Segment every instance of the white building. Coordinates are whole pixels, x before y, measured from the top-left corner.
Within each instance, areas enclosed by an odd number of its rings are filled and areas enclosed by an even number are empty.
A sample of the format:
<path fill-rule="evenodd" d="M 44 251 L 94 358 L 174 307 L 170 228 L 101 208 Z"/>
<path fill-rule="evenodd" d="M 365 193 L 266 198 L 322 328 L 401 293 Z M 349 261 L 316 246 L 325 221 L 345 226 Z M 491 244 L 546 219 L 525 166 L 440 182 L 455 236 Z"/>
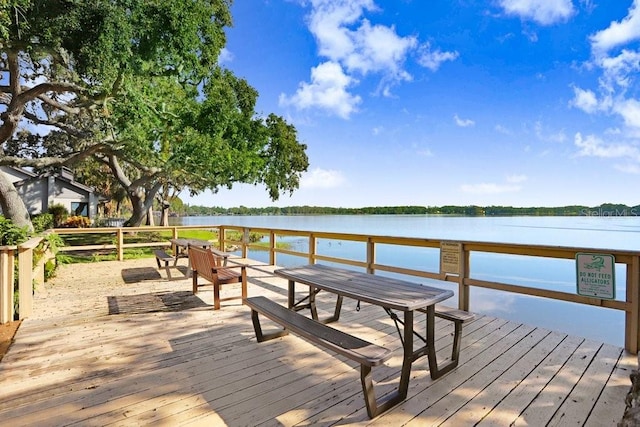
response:
<path fill-rule="evenodd" d="M 49 206 L 58 204 L 62 205 L 69 211 L 70 215 L 79 215 L 94 219 L 97 214 L 98 198 L 93 189 L 73 180 L 73 174 L 70 169 L 64 168 L 56 173 L 48 173 L 41 175 L 37 175 L 30 171 L 23 169 L 7 166 L 0 166 L 0 171 L 6 174 L 13 183 L 31 215 L 48 212 Z"/>

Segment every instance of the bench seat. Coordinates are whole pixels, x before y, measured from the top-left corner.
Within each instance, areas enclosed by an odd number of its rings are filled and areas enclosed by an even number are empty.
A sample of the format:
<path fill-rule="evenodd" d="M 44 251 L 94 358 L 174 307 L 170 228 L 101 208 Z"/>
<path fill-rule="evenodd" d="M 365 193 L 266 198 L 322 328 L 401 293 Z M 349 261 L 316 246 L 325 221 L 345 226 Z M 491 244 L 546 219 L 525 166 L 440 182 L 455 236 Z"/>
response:
<path fill-rule="evenodd" d="M 302 315 L 262 296 L 246 298 L 245 303 L 252 309 L 252 321 L 258 343 L 286 335 L 291 332 L 296 334 L 312 343 L 322 346 L 361 364 L 361 382 L 368 415 L 372 418 L 390 407 L 384 402 L 379 406 L 374 393 L 371 367 L 379 365 L 390 358 L 392 354 L 391 350 L 368 342 Z M 258 314 L 262 315 L 283 327 L 285 329 L 265 334 L 262 330 Z"/>
<path fill-rule="evenodd" d="M 435 316 L 450 321 L 454 323 L 454 332 L 451 359 L 449 363 L 442 367 L 438 368 L 437 361 L 429 359 L 432 380 L 433 379 L 437 379 L 458 366 L 459 360 L 459 355 L 461 346 L 462 330 L 463 324 L 474 319 L 475 315 L 466 311 L 461 310 L 439 304 L 436 304 L 435 309 Z M 426 309 L 420 309 L 417 311 L 426 312 Z"/>
<path fill-rule="evenodd" d="M 172 278 L 170 270 L 171 266 L 168 263 L 173 262 L 175 268 L 176 257 L 169 254 L 163 250 L 159 249 L 154 251 L 154 253 L 158 268 L 159 269 L 164 267 L 166 271 L 168 279 L 171 280 Z M 164 263 L 164 266 L 161 265 L 161 262 Z"/>
<path fill-rule="evenodd" d="M 381 364 L 391 356 L 391 351 L 387 349 L 358 338 L 302 315 L 262 296 L 247 298 L 246 303 L 252 310 L 252 314 L 259 313 L 284 327 L 285 331 L 280 331 L 273 334 L 263 334 L 259 323 L 255 323 L 256 315 L 252 318 L 256 332 L 257 340 L 262 342 L 272 338 L 286 335 L 286 331 L 291 331 L 313 343 L 323 346 L 363 365 L 370 366 L 376 366 Z"/>

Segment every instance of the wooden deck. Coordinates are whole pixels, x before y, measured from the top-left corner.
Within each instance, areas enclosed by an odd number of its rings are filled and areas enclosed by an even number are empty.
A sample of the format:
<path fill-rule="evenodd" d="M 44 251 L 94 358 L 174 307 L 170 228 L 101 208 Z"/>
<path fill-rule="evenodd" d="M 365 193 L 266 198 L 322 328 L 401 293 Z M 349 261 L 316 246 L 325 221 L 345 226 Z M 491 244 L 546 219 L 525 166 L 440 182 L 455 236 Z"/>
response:
<path fill-rule="evenodd" d="M 222 310 L 212 311 L 213 294 L 209 286 L 193 297 L 189 279 L 166 281 L 152 259 L 120 263 L 116 261 L 64 267 L 56 280 L 37 290 L 33 316 L 23 322 L 8 353 L 0 363 L 0 425 L 14 426 L 109 425 L 305 426 L 328 425 L 450 426 L 559 425 L 615 426 L 622 417 L 631 369 L 636 368 L 637 359 L 620 348 L 485 315 L 465 325 L 460 367 L 438 380 L 430 380 L 426 358 L 414 364 L 407 401 L 372 421 L 367 418 L 359 378 L 359 367 L 325 352 L 292 335 L 260 344 L 256 343 L 248 308 L 235 301 L 223 302 Z M 400 345 L 393 323 L 381 309 L 363 304 L 359 312 L 354 301 L 345 301 L 339 328 L 395 350 L 393 359 L 373 371 L 380 395 L 395 387 L 400 368 Z M 274 267 L 257 265 L 249 270 L 249 296 L 263 294 L 286 304 L 286 282 L 271 275 Z M 445 359 L 450 351 L 452 324 L 439 320 L 436 326 L 438 354 Z M 91 271 L 92 281 L 80 278 L 85 271 Z M 224 291 L 239 292 L 239 286 Z"/>

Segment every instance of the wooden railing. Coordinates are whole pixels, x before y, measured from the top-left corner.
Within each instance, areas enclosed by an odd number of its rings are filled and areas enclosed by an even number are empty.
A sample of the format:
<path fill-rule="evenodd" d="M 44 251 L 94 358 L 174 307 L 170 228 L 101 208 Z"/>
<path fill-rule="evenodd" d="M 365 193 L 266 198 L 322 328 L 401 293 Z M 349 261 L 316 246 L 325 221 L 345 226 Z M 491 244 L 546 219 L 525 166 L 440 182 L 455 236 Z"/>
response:
<path fill-rule="evenodd" d="M 17 255 L 18 281 L 18 294 L 19 320 L 30 316 L 33 311 L 33 296 L 34 286 L 44 283 L 44 266 L 47 260 L 47 256 L 42 256 L 34 267 L 34 250 L 43 242 L 43 237 L 36 237 L 16 246 L 0 246 L 0 325 L 14 320 L 15 314 L 14 300 L 15 262 Z"/>
<path fill-rule="evenodd" d="M 385 264 L 376 262 L 376 250 L 382 245 L 417 248 L 429 248 L 440 253 L 443 245 L 452 242 L 435 239 L 381 236 L 326 232 L 247 227 L 227 225 L 202 226 L 146 227 L 130 228 L 55 229 L 61 236 L 80 233 L 112 233 L 115 237 L 115 244 L 63 248 L 64 250 L 111 249 L 117 251 L 119 261 L 124 259 L 123 249 L 144 246 L 169 246 L 168 241 L 145 243 L 124 243 L 124 234 L 129 233 L 169 230 L 172 237 L 177 238 L 181 230 L 200 229 L 211 230 L 219 234 L 218 247 L 224 251 L 226 245 L 239 246 L 242 257 L 247 258 L 251 250 L 268 251 L 269 264 L 275 265 L 279 254 L 304 258 L 301 263 L 329 262 L 361 268 L 370 273 L 379 271 L 446 281 L 457 284 L 459 309 L 470 310 L 470 288 L 475 287 L 538 297 L 625 311 L 625 348 L 634 354 L 638 352 L 640 345 L 640 251 L 591 249 L 587 248 L 462 241 L 453 242 L 459 250 L 458 264 L 455 274 L 438 268 L 429 270 L 409 268 L 405 266 Z M 626 294 L 624 300 L 617 300 L 583 296 L 572 293 L 494 281 L 482 280 L 474 276 L 470 263 L 472 254 L 484 253 L 572 260 L 581 252 L 607 253 L 614 256 L 616 265 L 624 265 L 626 281 Z M 361 257 L 354 260 L 320 254 L 316 250 L 319 239 L 326 240 L 360 242 L 364 247 Z M 278 248 L 276 243 L 278 238 L 293 238 L 308 239 L 308 246 L 303 250 L 293 250 L 289 248 Z M 248 238 L 252 232 L 265 235 L 266 243 L 251 243 Z M 228 238 L 229 231 L 239 232 L 242 237 L 240 242 Z M 5 261 L 0 251 L 0 265 Z"/>

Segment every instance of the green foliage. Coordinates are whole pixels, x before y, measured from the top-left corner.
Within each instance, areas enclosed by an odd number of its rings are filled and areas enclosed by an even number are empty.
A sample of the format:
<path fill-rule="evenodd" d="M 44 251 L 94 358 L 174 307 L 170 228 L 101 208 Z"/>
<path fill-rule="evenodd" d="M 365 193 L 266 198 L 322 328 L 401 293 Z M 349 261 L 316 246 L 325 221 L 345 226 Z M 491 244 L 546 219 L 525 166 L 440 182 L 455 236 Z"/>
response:
<path fill-rule="evenodd" d="M 47 281 L 56 276 L 57 268 L 58 265 L 55 258 L 46 262 L 44 266 L 44 280 Z"/>
<path fill-rule="evenodd" d="M 236 231 L 226 231 L 226 240 L 234 242 L 242 242 L 243 237 L 243 233 Z M 264 236 L 264 234 L 257 232 L 249 232 L 249 243 L 256 243 L 260 241 Z"/>
<path fill-rule="evenodd" d="M 178 233 L 179 238 L 193 239 L 206 240 L 217 240 L 217 232 L 210 230 L 179 230 L 179 235 Z M 171 236 L 167 236 L 167 240 L 171 238 Z"/>
<path fill-rule="evenodd" d="M 65 245 L 64 241 L 60 235 L 55 233 L 50 233 L 44 236 L 44 240 L 46 243 L 46 245 L 53 254 L 57 254 L 59 252 L 59 248 Z"/>
<path fill-rule="evenodd" d="M 48 209 L 48 213 L 52 215 L 53 219 L 53 224 L 55 228 L 61 227 L 65 222 L 69 214 L 69 213 L 65 206 L 58 204 L 51 204 Z"/>
<path fill-rule="evenodd" d="M 27 227 L 18 227 L 10 220 L 0 216 L 0 245 L 16 245 L 25 242 L 29 236 Z"/>
<path fill-rule="evenodd" d="M 54 227 L 54 218 L 53 214 L 49 213 L 44 213 L 36 215 L 32 218 L 32 223 L 34 227 L 34 231 L 38 234 L 43 232 Z"/>

